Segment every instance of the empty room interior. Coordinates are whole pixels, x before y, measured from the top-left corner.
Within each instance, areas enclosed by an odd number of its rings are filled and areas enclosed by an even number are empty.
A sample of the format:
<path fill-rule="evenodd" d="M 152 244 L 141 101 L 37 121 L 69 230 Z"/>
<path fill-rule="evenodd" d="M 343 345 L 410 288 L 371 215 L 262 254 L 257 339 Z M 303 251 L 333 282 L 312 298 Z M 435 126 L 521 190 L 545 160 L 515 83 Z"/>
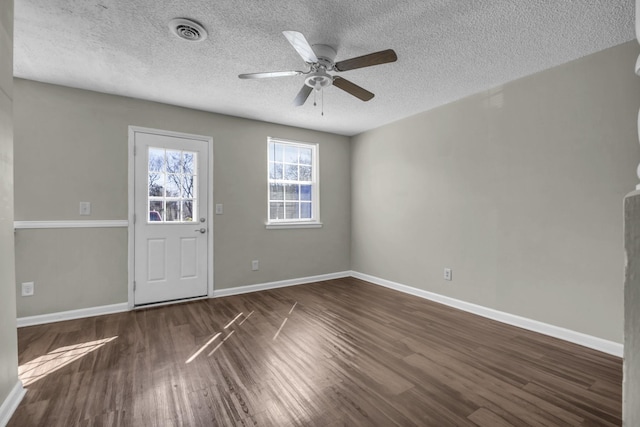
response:
<path fill-rule="evenodd" d="M 340 1 L 137 1 L 0 0 L 0 426 L 629 426 L 640 426 L 640 51 L 635 1 Z"/>

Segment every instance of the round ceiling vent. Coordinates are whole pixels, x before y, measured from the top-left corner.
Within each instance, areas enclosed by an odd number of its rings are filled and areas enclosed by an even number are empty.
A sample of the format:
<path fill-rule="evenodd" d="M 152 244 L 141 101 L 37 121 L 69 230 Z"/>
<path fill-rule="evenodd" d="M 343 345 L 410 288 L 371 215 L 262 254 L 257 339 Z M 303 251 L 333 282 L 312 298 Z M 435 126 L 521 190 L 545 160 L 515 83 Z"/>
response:
<path fill-rule="evenodd" d="M 203 26 L 196 22 L 188 19 L 182 18 L 174 18 L 169 23 L 169 27 L 174 34 L 180 38 L 189 41 L 201 41 L 207 38 L 207 33 Z"/>

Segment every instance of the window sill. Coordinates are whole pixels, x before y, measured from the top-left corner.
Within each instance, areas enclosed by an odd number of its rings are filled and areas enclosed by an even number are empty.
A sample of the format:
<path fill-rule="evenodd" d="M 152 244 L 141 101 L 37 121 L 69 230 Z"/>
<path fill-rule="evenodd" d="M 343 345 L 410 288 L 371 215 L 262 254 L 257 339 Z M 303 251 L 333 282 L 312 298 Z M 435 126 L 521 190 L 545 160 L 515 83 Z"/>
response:
<path fill-rule="evenodd" d="M 321 228 L 324 224 L 320 222 L 294 222 L 290 223 L 266 223 L 266 229 L 293 229 L 314 228 Z"/>

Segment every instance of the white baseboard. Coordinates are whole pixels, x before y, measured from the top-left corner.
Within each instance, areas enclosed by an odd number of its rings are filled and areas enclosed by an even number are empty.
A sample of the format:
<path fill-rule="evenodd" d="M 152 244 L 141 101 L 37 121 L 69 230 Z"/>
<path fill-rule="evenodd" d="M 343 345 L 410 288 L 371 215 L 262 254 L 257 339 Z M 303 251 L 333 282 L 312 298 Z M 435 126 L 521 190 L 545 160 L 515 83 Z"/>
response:
<path fill-rule="evenodd" d="M 94 307 L 68 311 L 17 318 L 17 327 L 23 327 L 76 319 L 127 311 L 131 310 L 126 302 L 117 304 Z M 351 276 L 351 271 L 344 271 L 335 273 L 285 280 L 218 290 L 214 290 L 213 297 L 222 297 L 278 288 L 347 277 Z M 175 302 L 157 304 L 152 306 L 159 306 L 173 303 Z M 137 308 L 148 308 L 148 305 Z"/>
<path fill-rule="evenodd" d="M 17 318 L 17 326 L 22 327 L 49 323 L 76 319 L 116 313 L 127 311 L 129 310 L 128 303 L 120 303 L 116 304 L 80 309 L 53 313 Z"/>
<path fill-rule="evenodd" d="M 214 290 L 213 297 L 222 297 L 254 292 L 292 286 L 317 282 L 341 278 L 352 276 L 352 272 L 348 271 L 306 277 L 272 282 L 237 287 L 226 289 Z"/>
<path fill-rule="evenodd" d="M 623 344 L 621 344 L 560 327 L 485 307 L 416 288 L 362 273 L 352 271 L 350 276 L 378 285 L 423 298 L 504 323 L 564 340 L 619 357 L 623 357 Z"/>
<path fill-rule="evenodd" d="M 213 297 L 222 297 L 311 283 L 347 277 L 351 276 L 378 285 L 423 298 L 514 326 L 540 333 L 590 348 L 619 357 L 623 357 L 623 344 L 618 343 L 560 327 L 493 309 L 434 293 L 355 271 L 345 271 L 335 273 L 243 286 L 226 289 L 214 290 Z M 17 326 L 22 327 L 128 311 L 128 303 L 120 303 L 111 305 L 40 315 L 18 318 Z"/>
<path fill-rule="evenodd" d="M 7 425 L 13 414 L 22 400 L 26 392 L 21 381 L 18 380 L 4 401 L 0 406 L 0 426 L 4 427 Z"/>

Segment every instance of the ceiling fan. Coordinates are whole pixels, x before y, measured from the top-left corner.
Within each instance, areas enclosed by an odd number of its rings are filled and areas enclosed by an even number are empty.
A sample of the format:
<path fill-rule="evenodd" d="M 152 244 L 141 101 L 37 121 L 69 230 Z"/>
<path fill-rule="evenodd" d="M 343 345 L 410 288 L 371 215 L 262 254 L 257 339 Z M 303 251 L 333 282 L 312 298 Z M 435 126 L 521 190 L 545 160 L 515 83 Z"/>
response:
<path fill-rule="evenodd" d="M 294 100 L 294 105 L 299 106 L 303 105 L 313 90 L 319 91 L 326 87 L 333 85 L 364 101 L 368 101 L 373 98 L 374 94 L 355 84 L 339 76 L 335 76 L 328 73 L 329 71 L 340 72 L 377 65 L 393 62 L 397 60 L 397 54 L 391 49 L 385 50 L 345 60 L 334 62 L 337 51 L 328 45 L 318 44 L 311 46 L 302 33 L 295 31 L 282 31 L 285 37 L 302 58 L 308 67 L 307 71 L 281 71 L 252 73 L 239 75 L 239 79 L 254 79 L 306 75 L 305 83 Z"/>

